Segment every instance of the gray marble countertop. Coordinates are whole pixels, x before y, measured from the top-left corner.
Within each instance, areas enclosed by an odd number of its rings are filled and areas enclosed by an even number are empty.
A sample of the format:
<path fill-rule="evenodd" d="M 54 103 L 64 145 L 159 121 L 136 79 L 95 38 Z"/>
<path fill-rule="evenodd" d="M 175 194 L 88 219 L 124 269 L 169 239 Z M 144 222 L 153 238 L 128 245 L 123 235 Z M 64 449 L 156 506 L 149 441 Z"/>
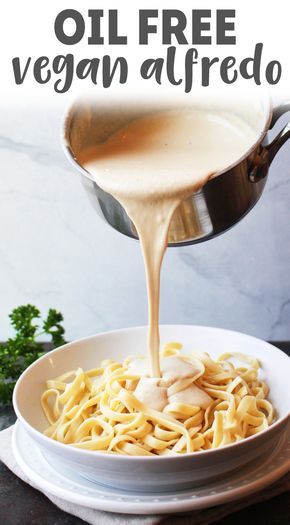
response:
<path fill-rule="evenodd" d="M 79 525 L 86 523 L 81 520 L 61 511 L 55 506 L 43 495 L 39 492 L 23 482 L 12 473 L 0 462 L 0 521 L 1 525 Z M 290 522 L 290 501 L 289 494 L 283 494 L 268 501 L 254 505 L 229 516 L 214 525 L 256 525 L 260 523 L 264 525 L 288 525 Z M 0 407 L 0 430 L 5 428 L 14 423 L 16 418 L 12 407 Z M 290 342 L 275 342 L 274 344 L 290 355 Z M 188 516 L 184 517 L 180 516 L 180 525 L 194 525 Z M 160 518 L 160 525 L 170 525 L 172 518 L 164 516 Z"/>

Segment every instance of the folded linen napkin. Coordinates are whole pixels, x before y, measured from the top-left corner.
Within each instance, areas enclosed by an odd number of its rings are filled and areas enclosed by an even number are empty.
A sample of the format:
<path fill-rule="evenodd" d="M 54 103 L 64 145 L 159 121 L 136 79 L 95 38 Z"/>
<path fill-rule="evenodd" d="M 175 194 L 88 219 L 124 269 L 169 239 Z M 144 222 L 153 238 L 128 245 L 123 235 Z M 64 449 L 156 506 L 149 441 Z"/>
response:
<path fill-rule="evenodd" d="M 49 500 L 62 510 L 68 513 L 80 518 L 89 524 L 96 525 L 166 525 L 208 525 L 222 519 L 230 514 L 248 506 L 260 502 L 265 501 L 273 497 L 290 490 L 290 471 L 288 474 L 269 487 L 258 493 L 241 500 L 207 509 L 199 510 L 180 515 L 171 516 L 157 515 L 143 516 L 111 513 L 88 508 L 62 500 L 47 493 L 44 493 Z M 0 432 L 0 460 L 18 477 L 36 489 L 41 490 L 33 483 L 32 483 L 19 467 L 13 455 L 11 442 L 13 426 L 10 427 Z"/>

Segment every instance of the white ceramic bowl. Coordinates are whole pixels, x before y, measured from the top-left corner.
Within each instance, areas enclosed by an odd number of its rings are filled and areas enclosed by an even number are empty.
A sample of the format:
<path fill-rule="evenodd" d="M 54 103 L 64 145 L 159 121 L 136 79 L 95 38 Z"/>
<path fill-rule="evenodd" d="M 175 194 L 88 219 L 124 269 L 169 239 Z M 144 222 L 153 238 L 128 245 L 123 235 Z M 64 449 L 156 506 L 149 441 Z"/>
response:
<path fill-rule="evenodd" d="M 100 452 L 81 450 L 55 441 L 41 434 L 47 424 L 40 405 L 40 398 L 47 379 L 56 377 L 66 371 L 80 367 L 86 369 L 98 366 L 102 359 L 109 358 L 120 360 L 131 354 L 146 353 L 146 327 L 119 330 L 100 334 L 67 344 L 43 356 L 29 367 L 20 377 L 14 391 L 13 402 L 17 416 L 37 446 L 41 448 L 47 460 L 56 467 L 60 462 L 89 479 L 109 486 L 129 490 L 154 491 L 177 490 L 208 482 L 245 464 L 274 447 L 289 420 L 290 394 L 289 384 L 290 370 L 290 360 L 283 352 L 263 341 L 240 333 L 201 326 L 161 326 L 161 339 L 163 343 L 175 340 L 183 343 L 185 352 L 189 352 L 195 348 L 209 353 L 214 358 L 225 351 L 242 352 L 257 357 L 264 368 L 261 377 L 265 378 L 270 388 L 270 398 L 278 413 L 277 421 L 266 430 L 245 440 L 217 449 L 178 456 L 166 457 L 138 457 L 107 455 Z"/>

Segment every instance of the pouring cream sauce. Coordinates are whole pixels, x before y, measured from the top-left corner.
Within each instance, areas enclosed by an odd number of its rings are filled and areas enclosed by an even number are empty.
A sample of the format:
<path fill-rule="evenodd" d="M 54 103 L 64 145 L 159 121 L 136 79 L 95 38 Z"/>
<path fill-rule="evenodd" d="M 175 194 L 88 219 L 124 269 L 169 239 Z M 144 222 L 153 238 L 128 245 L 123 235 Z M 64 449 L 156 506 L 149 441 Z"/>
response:
<path fill-rule="evenodd" d="M 183 382 L 183 390 L 169 396 L 169 386 L 172 390 L 172 381 L 163 385 L 158 379 L 167 374 L 177 382 L 182 378 L 194 377 L 194 367 L 180 359 L 169 358 L 165 369 L 160 366 L 159 345 L 159 314 L 160 274 L 162 261 L 167 244 L 168 232 L 172 216 L 179 203 L 198 190 L 212 177 L 235 162 L 246 153 L 257 138 L 256 132 L 245 122 L 233 113 L 223 111 L 211 112 L 204 109 L 186 108 L 149 114 L 133 121 L 109 136 L 107 140 L 83 151 L 79 157 L 79 161 L 92 176 L 100 187 L 111 194 L 120 202 L 135 225 L 141 243 L 146 273 L 149 314 L 148 348 L 151 370 L 151 377 L 140 381 L 135 393 L 136 397 L 154 407 L 164 408 L 171 397 L 179 394 L 179 402 L 186 402 L 190 398 L 206 405 L 210 399 L 202 398 L 198 388 Z"/>

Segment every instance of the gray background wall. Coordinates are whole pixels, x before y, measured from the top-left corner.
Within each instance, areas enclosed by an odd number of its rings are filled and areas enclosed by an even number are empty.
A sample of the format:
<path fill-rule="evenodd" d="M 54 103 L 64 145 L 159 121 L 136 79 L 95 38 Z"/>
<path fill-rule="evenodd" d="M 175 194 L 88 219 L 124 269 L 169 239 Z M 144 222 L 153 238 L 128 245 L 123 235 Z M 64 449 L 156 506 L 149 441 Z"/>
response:
<path fill-rule="evenodd" d="M 19 105 L 1 107 L 0 140 L 0 340 L 11 334 L 7 317 L 10 310 L 21 303 L 32 302 L 45 311 L 50 306 L 58 308 L 64 313 L 68 339 L 81 337 L 103 330 L 142 324 L 147 322 L 145 280 L 139 244 L 120 235 L 101 222 L 89 203 L 77 175 L 64 156 L 60 143 L 60 127 L 62 107 L 32 106 L 24 108 L 19 100 Z M 162 278 L 161 322 L 203 324 L 223 327 L 246 332 L 267 339 L 290 339 L 290 141 L 274 161 L 264 195 L 253 211 L 236 227 L 219 238 L 200 245 L 168 250 L 164 264 Z"/>

